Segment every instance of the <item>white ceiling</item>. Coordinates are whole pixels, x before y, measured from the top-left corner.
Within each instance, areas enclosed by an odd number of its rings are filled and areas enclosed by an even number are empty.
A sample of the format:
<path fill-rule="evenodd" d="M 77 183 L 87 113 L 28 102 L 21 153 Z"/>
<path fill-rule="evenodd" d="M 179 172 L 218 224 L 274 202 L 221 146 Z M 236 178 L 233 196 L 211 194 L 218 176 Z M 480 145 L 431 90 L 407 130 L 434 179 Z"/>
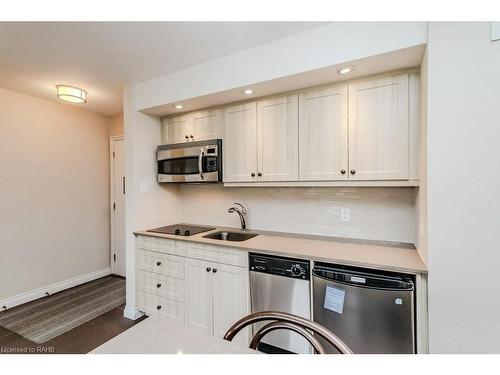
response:
<path fill-rule="evenodd" d="M 130 81 L 140 81 L 178 70 L 312 28 L 320 26 L 325 23 L 310 22 L 110 22 L 0 22 L 0 87 L 55 101 L 55 84 L 68 84 L 80 87 L 88 91 L 88 102 L 77 107 L 107 115 L 122 114 L 122 83 Z"/>

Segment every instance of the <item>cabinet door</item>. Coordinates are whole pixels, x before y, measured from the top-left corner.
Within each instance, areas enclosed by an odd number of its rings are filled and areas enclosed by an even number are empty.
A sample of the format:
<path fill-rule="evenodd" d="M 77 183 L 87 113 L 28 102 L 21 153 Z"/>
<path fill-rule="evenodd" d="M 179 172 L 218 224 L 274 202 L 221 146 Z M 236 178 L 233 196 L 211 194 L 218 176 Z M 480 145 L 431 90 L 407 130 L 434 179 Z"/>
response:
<path fill-rule="evenodd" d="M 219 264 L 213 266 L 218 270 L 213 275 L 213 292 L 214 324 L 214 336 L 222 338 L 232 324 L 250 313 L 249 300 L 249 295 L 248 268 Z M 249 327 L 239 333 L 233 341 L 245 346 L 249 344 Z"/>
<path fill-rule="evenodd" d="M 210 263 L 204 261 L 191 259 L 186 259 L 185 264 L 185 325 L 192 326 L 206 330 L 209 334 L 213 334 L 212 287 L 213 274 L 211 270 L 212 267 Z M 210 271 L 206 270 L 210 267 Z"/>
<path fill-rule="evenodd" d="M 228 107 L 224 109 L 224 137 L 223 148 L 224 168 L 223 172 L 224 178 L 224 182 L 247 182 L 256 180 L 257 168 L 257 133 L 256 102 L 240 105 Z"/>
<path fill-rule="evenodd" d="M 220 109 L 210 109 L 208 110 L 200 111 L 190 114 L 192 125 L 192 132 L 194 136 L 194 141 L 210 140 L 215 139 L 221 138 L 222 120 L 222 114 Z"/>
<path fill-rule="evenodd" d="M 193 132 L 192 131 L 191 122 L 188 115 L 183 115 L 176 117 L 168 118 L 164 120 L 162 125 L 163 129 L 162 134 L 162 143 L 165 144 L 182 143 L 191 140 L 190 136 Z"/>
<path fill-rule="evenodd" d="M 303 181 L 334 180 L 348 180 L 348 175 L 347 114 L 347 84 L 302 92 L 299 99 L 299 111 L 300 115 L 299 128 L 299 179 Z"/>
<path fill-rule="evenodd" d="M 408 73 L 398 75 L 358 82 L 349 85 L 349 166 L 350 172 L 349 179 L 360 180 L 408 179 L 408 156 L 409 150 L 408 127 Z"/>
<path fill-rule="evenodd" d="M 298 180 L 298 98 L 297 94 L 291 95 L 259 101 L 257 105 L 258 109 L 258 172 L 260 181 L 294 181 Z"/>

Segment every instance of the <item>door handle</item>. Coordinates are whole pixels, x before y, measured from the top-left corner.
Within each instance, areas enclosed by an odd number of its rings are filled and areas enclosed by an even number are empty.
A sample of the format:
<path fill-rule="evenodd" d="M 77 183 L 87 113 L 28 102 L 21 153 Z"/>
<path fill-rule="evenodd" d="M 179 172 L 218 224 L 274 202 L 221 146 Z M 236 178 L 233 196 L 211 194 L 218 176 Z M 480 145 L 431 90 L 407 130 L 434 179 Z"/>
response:
<path fill-rule="evenodd" d="M 202 180 L 204 179 L 203 169 L 202 162 L 203 154 L 204 156 L 203 147 L 202 149 L 201 147 L 200 152 L 198 159 L 198 163 L 199 173 Z"/>
<path fill-rule="evenodd" d="M 126 193 L 125 188 L 125 177 L 122 177 L 122 186 L 123 194 L 124 194 Z"/>

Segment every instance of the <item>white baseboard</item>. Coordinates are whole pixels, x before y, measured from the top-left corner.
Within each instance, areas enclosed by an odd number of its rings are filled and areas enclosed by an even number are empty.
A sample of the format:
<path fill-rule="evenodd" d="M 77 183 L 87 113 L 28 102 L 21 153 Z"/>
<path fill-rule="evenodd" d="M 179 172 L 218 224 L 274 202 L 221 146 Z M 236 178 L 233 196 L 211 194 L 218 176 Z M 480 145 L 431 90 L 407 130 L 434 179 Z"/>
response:
<path fill-rule="evenodd" d="M 125 306 L 124 313 L 124 317 L 125 317 L 132 320 L 136 320 L 144 315 L 144 313 L 134 308 L 128 307 L 130 306 Z"/>
<path fill-rule="evenodd" d="M 1 300 L 0 301 L 0 310 L 4 310 L 5 308 L 11 308 L 37 299 L 46 296 L 47 293 L 51 294 L 94 280 L 111 274 L 111 269 L 109 267 L 96 271 L 92 272 L 46 286 Z"/>

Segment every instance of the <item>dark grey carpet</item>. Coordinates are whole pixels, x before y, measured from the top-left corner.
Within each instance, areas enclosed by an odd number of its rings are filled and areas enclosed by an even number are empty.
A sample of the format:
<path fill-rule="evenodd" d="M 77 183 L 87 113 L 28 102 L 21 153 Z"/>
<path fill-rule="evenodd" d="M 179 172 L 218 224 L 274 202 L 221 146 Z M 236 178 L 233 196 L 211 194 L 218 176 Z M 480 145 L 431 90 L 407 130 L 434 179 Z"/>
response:
<path fill-rule="evenodd" d="M 125 303 L 125 280 L 109 276 L 60 292 L 48 297 L 43 298 L 21 305 L 0 313 L 0 326 L 12 331 L 25 338 L 36 343 L 43 343 L 99 316 Z"/>

